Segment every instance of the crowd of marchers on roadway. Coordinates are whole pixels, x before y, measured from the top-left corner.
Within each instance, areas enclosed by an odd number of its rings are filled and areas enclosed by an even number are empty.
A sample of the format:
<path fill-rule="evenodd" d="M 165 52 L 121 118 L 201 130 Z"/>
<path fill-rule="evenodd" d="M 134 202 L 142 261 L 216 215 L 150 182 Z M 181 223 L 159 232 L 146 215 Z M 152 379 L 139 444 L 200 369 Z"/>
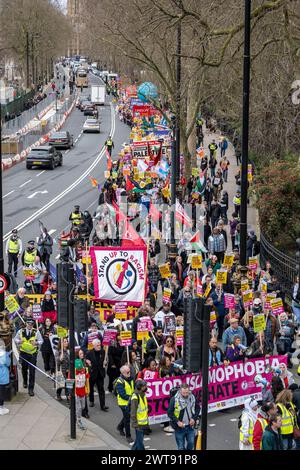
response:
<path fill-rule="evenodd" d="M 120 335 L 107 347 L 102 345 L 104 330 L 110 325 L 121 331 L 123 322 L 116 319 L 114 307 L 104 323 L 92 302 L 88 307 L 88 331 L 81 332 L 75 360 L 77 425 L 85 429 L 81 417 L 89 418 L 89 409 L 95 407 L 94 388 L 98 391 L 101 412 L 115 413 L 116 409 L 108 409 L 105 400 L 105 385 L 108 392 L 116 394 L 116 404 L 120 410 L 119 432 L 130 444 L 133 440 L 131 429 L 135 429 L 135 441 L 131 449 L 144 450 L 143 436 L 152 432 L 149 422 L 146 393 L 148 380 L 183 375 L 182 346 L 177 346 L 175 336 L 176 326 L 184 326 L 184 299 L 193 297 L 196 292 L 207 292 L 207 301 L 215 314 L 209 344 L 209 367 L 279 354 L 287 356 L 287 367 L 284 362 L 273 373 L 271 383 L 263 386 L 261 402 L 248 398 L 239 421 L 239 446 L 241 450 L 280 450 L 300 447 L 299 426 L 300 390 L 295 382 L 291 358 L 294 351 L 293 344 L 299 332 L 300 316 L 300 298 L 299 283 L 295 284 L 292 294 L 292 308 L 286 303 L 285 295 L 270 263 L 254 270 L 249 268 L 247 275 L 249 288 L 254 292 L 252 305 L 244 305 L 242 290 L 235 288 L 239 277 L 240 211 L 240 174 L 236 174 L 237 190 L 233 201 L 229 201 L 226 187 L 230 162 L 226 157 L 228 142 L 223 136 L 218 144 L 213 139 L 201 161 L 201 167 L 205 180 L 193 176 L 187 181 L 182 177 L 183 191 L 181 201 L 201 208 L 204 219 L 204 236 L 202 246 L 203 267 L 197 271 L 192 269 L 188 254 L 193 253 L 193 230 L 196 226 L 196 210 L 192 211 L 192 227 L 183 226 L 177 246 L 178 254 L 171 267 L 171 277 L 163 280 L 158 264 L 168 262 L 163 243 L 170 241 L 169 221 L 164 228 L 159 222 L 152 233 L 151 226 L 151 204 L 169 204 L 169 196 L 165 191 L 165 180 L 152 180 L 153 194 L 128 190 L 120 162 L 114 162 L 111 171 L 117 173 L 117 178 L 107 178 L 99 195 L 99 209 L 94 220 L 88 211 L 76 206 L 68 218 L 72 225 L 69 233 L 61 236 L 61 259 L 77 262 L 87 246 L 120 246 L 122 230 L 113 236 L 113 220 L 111 208 L 126 194 L 128 201 L 128 216 L 131 223 L 140 215 L 140 222 L 135 228 L 138 234 L 149 239 L 147 297 L 132 322 L 132 344 L 127 355 L 126 348 L 120 345 Z M 16 291 L 16 297 L 20 310 L 14 322 L 16 344 L 19 349 L 24 389 L 33 397 L 38 351 L 42 355 L 45 372 L 56 381 L 56 400 L 71 399 L 65 382 L 70 373 L 70 351 L 67 337 L 61 339 L 54 354 L 50 339 L 57 333 L 57 317 L 55 297 L 57 286 L 51 271 L 53 240 L 43 224 L 36 244 L 36 232 L 24 247 L 17 230 L 13 230 L 6 247 L 11 285 Z M 188 386 L 184 384 L 171 393 L 167 419 L 162 432 L 174 432 L 178 449 L 194 450 L 196 429 L 200 408 Z M 150 317 L 155 331 L 142 348 L 141 341 L 137 340 L 137 324 L 143 316 Z M 268 293 L 283 300 L 284 312 L 276 317 L 266 305 L 265 298 Z M 42 294 L 41 310 L 42 316 L 37 327 L 28 295 Z M 258 256 L 260 247 L 254 232 L 249 232 L 247 244 L 247 259 Z M 217 273 L 222 267 L 226 253 L 233 253 L 232 266 L 227 266 L 227 279 L 225 284 L 217 283 Z M 0 393 L 8 378 L 7 353 L 1 348 Z M 265 314 L 266 326 L 263 332 L 255 334 L 253 320 L 256 314 Z M 33 272 L 33 277 L 20 286 L 19 264 Z M 196 125 L 199 145 L 203 144 L 204 120 L 199 116 Z M 86 284 L 77 275 L 76 294 L 86 294 Z M 234 308 L 225 308 L 225 294 L 234 294 Z M 128 110 L 122 102 L 118 112 L 124 121 L 129 119 Z M 89 296 L 94 294 L 93 273 L 88 274 Z M 166 287 L 171 290 L 170 300 L 161 301 L 161 294 Z M 0 416 L 9 412 L 3 404 L 3 392 L 0 396 Z M 229 206 L 235 207 L 228 217 Z"/>

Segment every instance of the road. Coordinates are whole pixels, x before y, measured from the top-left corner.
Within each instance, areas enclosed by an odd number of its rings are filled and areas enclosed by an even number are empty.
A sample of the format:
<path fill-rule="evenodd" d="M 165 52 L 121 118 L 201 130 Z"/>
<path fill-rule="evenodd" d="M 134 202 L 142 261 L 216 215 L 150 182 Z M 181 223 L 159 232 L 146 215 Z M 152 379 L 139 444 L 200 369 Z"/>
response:
<path fill-rule="evenodd" d="M 99 192 L 90 183 L 89 176 L 95 177 L 100 183 L 104 183 L 104 172 L 106 168 L 106 156 L 103 149 L 104 143 L 110 132 L 113 136 L 116 152 L 128 138 L 130 129 L 116 118 L 114 107 L 108 102 L 105 106 L 99 108 L 102 122 L 100 134 L 82 134 L 82 126 L 86 118 L 81 111 L 75 109 L 67 120 L 63 129 L 69 131 L 74 137 L 74 148 L 68 151 L 63 152 L 63 166 L 52 171 L 39 168 L 31 170 L 26 170 L 26 163 L 22 162 L 4 173 L 3 182 L 3 204 L 4 242 L 8 238 L 12 229 L 17 227 L 24 244 L 29 240 L 39 236 L 39 227 L 38 220 L 42 221 L 52 236 L 56 237 L 64 229 L 69 227 L 68 218 L 73 209 L 75 204 L 79 204 L 82 210 L 88 209 L 91 213 L 96 209 Z M 100 79 L 92 75 L 90 79 L 91 84 L 98 84 Z M 90 89 L 84 89 L 83 94 L 88 95 Z"/>

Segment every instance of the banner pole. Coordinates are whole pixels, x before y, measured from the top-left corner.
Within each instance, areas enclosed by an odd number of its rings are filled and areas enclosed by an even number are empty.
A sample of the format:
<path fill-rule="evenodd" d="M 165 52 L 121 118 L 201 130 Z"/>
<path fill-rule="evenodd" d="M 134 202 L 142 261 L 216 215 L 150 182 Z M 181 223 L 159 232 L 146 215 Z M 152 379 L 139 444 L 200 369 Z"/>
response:
<path fill-rule="evenodd" d="M 127 354 L 127 360 L 128 364 L 130 364 L 129 355 L 129 348 L 130 347 L 126 346 Z"/>

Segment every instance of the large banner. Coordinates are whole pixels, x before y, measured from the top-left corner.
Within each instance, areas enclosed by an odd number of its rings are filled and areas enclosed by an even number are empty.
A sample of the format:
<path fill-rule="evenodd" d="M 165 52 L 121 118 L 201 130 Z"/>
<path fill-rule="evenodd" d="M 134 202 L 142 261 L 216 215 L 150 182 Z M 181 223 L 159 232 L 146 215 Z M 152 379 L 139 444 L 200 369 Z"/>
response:
<path fill-rule="evenodd" d="M 95 298 L 104 302 L 113 304 L 117 302 L 126 302 L 134 306 L 139 306 L 144 302 L 146 277 L 146 257 L 147 259 L 146 247 L 138 247 L 129 247 L 91 247 L 90 250 L 92 261 L 94 277 Z"/>
<path fill-rule="evenodd" d="M 241 362 L 234 362 L 227 366 L 217 366 L 209 369 L 209 402 L 208 411 L 211 412 L 233 407 L 243 404 L 248 397 L 252 397 L 259 400 L 261 399 L 261 386 L 254 382 L 255 375 L 260 375 L 265 378 L 270 382 L 272 377 L 272 373 L 265 373 L 267 364 L 275 368 L 281 363 L 287 363 L 286 356 L 274 356 L 267 359 L 263 358 L 249 360 L 245 363 Z M 147 380 L 148 388 L 147 395 L 149 410 L 149 423 L 152 424 L 168 421 L 167 413 L 169 401 L 169 393 L 172 388 L 178 386 L 182 383 L 188 383 L 196 398 L 201 403 L 202 381 L 201 373 L 196 373 L 156 380 Z"/>

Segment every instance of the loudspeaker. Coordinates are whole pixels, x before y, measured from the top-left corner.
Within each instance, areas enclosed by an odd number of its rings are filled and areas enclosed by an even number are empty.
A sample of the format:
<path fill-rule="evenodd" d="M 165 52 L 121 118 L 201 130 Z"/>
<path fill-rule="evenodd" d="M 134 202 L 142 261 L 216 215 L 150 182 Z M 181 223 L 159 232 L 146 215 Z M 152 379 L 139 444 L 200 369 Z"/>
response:
<path fill-rule="evenodd" d="M 69 297 L 71 290 L 72 286 L 70 283 L 70 270 L 72 269 L 72 265 L 69 263 L 60 263 L 56 265 L 57 273 L 57 322 L 59 326 L 65 327 L 65 328 L 69 326 L 68 317 L 68 309 Z"/>
<path fill-rule="evenodd" d="M 183 359 L 184 368 L 190 372 L 198 372 L 202 367 L 202 352 L 203 324 L 202 322 L 204 313 L 204 300 L 200 298 L 193 299 L 189 298 L 185 300 L 184 313 L 184 336 Z"/>
<path fill-rule="evenodd" d="M 74 321 L 75 331 L 79 333 L 88 330 L 88 317 L 87 313 L 88 309 L 87 302 L 86 300 L 78 299 L 74 299 Z"/>

